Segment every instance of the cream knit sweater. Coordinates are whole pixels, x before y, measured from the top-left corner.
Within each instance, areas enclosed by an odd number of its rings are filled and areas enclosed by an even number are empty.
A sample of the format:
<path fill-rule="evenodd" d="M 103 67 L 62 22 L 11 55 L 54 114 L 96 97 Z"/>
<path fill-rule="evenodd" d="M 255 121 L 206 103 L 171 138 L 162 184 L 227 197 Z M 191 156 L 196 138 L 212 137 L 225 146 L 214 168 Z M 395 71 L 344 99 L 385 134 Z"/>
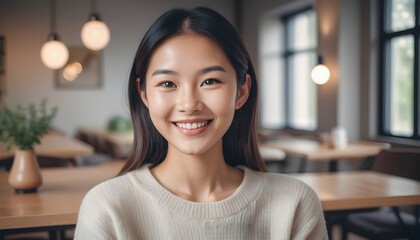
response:
<path fill-rule="evenodd" d="M 323 213 L 319 200 L 313 190 L 303 183 L 295 179 L 280 174 L 256 172 L 244 167 L 240 167 L 244 172 L 244 180 L 234 194 L 223 200 L 216 202 L 203 203 L 191 202 L 178 197 L 170 192 L 160 185 L 150 172 L 149 166 L 145 165 L 139 169 L 100 184 L 88 192 L 83 201 L 80 211 L 75 233 L 75 240 L 101 240 L 112 239 L 131 240 L 150 239 L 154 240 L 163 239 L 177 239 L 181 240 L 192 239 L 316 239 L 328 239 Z"/>

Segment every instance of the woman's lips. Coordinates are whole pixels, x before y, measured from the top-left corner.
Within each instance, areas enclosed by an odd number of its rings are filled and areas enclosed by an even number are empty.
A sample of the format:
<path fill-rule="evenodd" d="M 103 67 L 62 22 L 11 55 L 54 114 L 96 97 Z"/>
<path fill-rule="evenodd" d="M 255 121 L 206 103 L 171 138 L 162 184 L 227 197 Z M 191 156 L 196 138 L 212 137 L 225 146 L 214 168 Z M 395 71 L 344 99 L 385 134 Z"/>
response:
<path fill-rule="evenodd" d="M 175 123 L 176 125 L 177 126 L 184 129 L 193 130 L 205 126 L 210 122 L 206 120 L 207 121 L 191 122 L 177 122 Z"/>
<path fill-rule="evenodd" d="M 211 122 L 211 120 L 189 121 L 191 120 L 187 121 L 174 122 L 174 124 L 177 128 L 179 130 L 184 134 L 190 136 L 198 135 L 205 131 Z"/>

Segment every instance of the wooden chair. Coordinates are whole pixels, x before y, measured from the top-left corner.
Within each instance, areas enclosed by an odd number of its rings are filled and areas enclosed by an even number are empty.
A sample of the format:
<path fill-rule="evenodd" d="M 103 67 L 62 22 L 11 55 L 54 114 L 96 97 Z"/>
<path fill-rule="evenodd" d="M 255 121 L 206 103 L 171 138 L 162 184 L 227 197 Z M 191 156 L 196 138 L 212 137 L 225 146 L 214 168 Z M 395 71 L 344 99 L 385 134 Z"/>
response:
<path fill-rule="evenodd" d="M 75 166 L 75 159 L 66 159 L 54 157 L 38 156 L 37 157 L 38 163 L 40 168 L 49 168 L 64 167 L 68 167 Z"/>
<path fill-rule="evenodd" d="M 102 139 L 98 137 L 94 134 L 86 130 L 82 129 L 81 129 L 76 132 L 75 137 L 76 138 L 92 146 L 95 152 L 95 153 L 92 154 L 88 156 L 80 156 L 76 157 L 75 161 L 75 165 L 78 166 L 88 166 L 99 165 L 113 160 L 112 156 L 108 155 L 106 151 L 108 151 L 109 146 Z"/>
<path fill-rule="evenodd" d="M 342 226 L 342 239 L 346 240 L 349 232 L 355 233 L 369 239 L 420 239 L 420 206 L 416 205 L 413 213 L 404 212 L 398 207 L 380 208 L 373 211 L 349 214 Z M 410 149 L 393 148 L 382 150 L 376 158 L 372 166 L 371 170 L 387 174 L 389 174 L 420 181 L 420 150 L 416 149 Z"/>
<path fill-rule="evenodd" d="M 78 130 L 74 136 L 77 139 L 92 146 L 96 153 L 99 149 L 99 142 L 96 136 L 90 132 L 86 130 L 80 129 L 82 130 Z"/>
<path fill-rule="evenodd" d="M 4 170 L 5 171 L 10 171 L 13 161 L 13 157 L 7 157 L 9 158 L 1 159 L 0 160 L 0 171 Z"/>

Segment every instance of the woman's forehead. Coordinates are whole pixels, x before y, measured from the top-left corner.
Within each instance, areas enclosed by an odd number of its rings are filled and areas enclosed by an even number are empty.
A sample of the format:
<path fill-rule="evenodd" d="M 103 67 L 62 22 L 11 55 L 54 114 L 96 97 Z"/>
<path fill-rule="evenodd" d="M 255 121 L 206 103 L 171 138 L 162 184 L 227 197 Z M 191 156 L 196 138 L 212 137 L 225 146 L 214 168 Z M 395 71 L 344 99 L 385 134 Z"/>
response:
<path fill-rule="evenodd" d="M 152 71 L 157 68 L 166 68 L 170 69 L 175 68 L 185 68 L 189 69 L 198 68 L 204 68 L 212 66 L 217 66 L 219 65 L 229 71 L 234 71 L 233 67 L 223 51 L 218 45 L 207 37 L 196 34 L 184 34 L 172 37 L 163 42 L 154 52 L 151 57 L 149 65 L 148 72 Z"/>

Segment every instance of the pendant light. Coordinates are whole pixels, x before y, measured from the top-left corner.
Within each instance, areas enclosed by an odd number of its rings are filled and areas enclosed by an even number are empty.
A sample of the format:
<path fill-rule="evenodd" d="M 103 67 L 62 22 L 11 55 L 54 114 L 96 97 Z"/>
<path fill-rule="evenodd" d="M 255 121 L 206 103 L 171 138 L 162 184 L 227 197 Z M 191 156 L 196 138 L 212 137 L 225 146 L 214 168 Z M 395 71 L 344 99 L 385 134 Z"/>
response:
<path fill-rule="evenodd" d="M 311 73 L 311 77 L 314 82 L 319 85 L 322 85 L 329 81 L 330 76 L 330 72 L 328 68 L 328 67 L 323 64 L 323 60 L 322 56 L 318 56 L 318 64 L 312 69 Z"/>
<path fill-rule="evenodd" d="M 89 17 L 88 23 L 87 21 L 82 28 L 81 33 L 81 39 L 84 45 L 89 49 L 94 51 L 98 51 L 106 47 L 110 39 L 110 32 L 107 26 L 104 22 L 100 20 L 100 17 L 98 13 L 96 13 L 96 0 L 91 0 L 91 7 L 92 11 Z"/>
<path fill-rule="evenodd" d="M 69 56 L 69 52 L 65 44 L 59 41 L 59 37 L 56 31 L 56 7 L 55 0 L 50 0 L 50 33 L 47 41 L 42 47 L 40 53 L 43 64 L 47 67 L 51 69 L 58 69 L 62 67 L 67 63 Z"/>

